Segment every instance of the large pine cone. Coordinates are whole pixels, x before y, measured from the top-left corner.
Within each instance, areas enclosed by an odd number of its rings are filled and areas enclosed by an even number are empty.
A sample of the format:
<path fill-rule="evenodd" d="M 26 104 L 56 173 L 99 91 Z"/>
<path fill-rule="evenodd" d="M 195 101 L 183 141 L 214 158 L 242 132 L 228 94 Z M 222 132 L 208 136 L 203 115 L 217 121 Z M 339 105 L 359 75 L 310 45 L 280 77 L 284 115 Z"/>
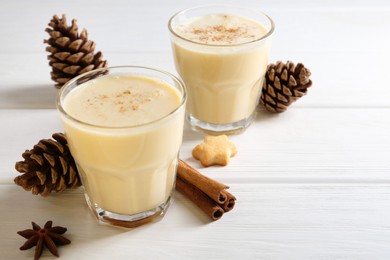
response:
<path fill-rule="evenodd" d="M 69 80 L 76 76 L 94 69 L 102 68 L 107 66 L 107 61 L 102 60 L 102 54 L 100 51 L 94 54 L 95 48 L 95 42 L 88 40 L 88 35 L 86 30 L 84 28 L 79 35 L 78 32 L 78 27 L 74 18 L 72 21 L 72 25 L 68 27 L 65 14 L 60 18 L 56 14 L 48 25 L 52 28 L 46 28 L 45 32 L 49 32 L 50 38 L 43 42 L 50 45 L 45 49 L 52 54 L 48 55 L 49 64 L 52 68 L 51 77 L 53 81 L 57 82 L 56 88 L 60 88 Z"/>
<path fill-rule="evenodd" d="M 80 178 L 73 158 L 68 147 L 65 135 L 61 133 L 56 133 L 51 136 L 55 139 L 43 139 L 30 150 L 26 150 L 22 155 L 24 161 L 17 162 L 15 165 L 16 170 L 24 174 L 18 176 L 13 180 L 16 184 L 21 186 L 26 190 L 32 190 L 32 193 L 36 195 L 48 196 L 52 191 L 61 192 L 67 188 L 74 188 L 80 186 L 81 184 Z"/>
<path fill-rule="evenodd" d="M 267 71 L 264 80 L 260 100 L 260 104 L 268 110 L 272 112 L 282 112 L 286 110 L 289 105 L 307 93 L 307 88 L 311 86 L 313 82 L 309 79 L 311 72 L 301 63 L 299 63 L 295 66 L 293 62 L 289 61 L 286 63 L 279 61 L 275 64 L 268 64 Z"/>

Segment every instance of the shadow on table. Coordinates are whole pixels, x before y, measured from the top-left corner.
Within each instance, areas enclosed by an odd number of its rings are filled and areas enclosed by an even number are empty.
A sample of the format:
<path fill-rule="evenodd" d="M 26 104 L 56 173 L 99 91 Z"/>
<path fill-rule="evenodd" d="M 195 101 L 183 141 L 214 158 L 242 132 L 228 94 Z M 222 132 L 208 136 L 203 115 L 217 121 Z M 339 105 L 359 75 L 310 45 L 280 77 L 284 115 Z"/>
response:
<path fill-rule="evenodd" d="M 273 113 L 261 108 L 257 108 L 257 112 L 256 117 L 255 116 L 254 122 L 259 122 L 268 120 L 276 118 L 280 116 L 282 114 L 280 113 Z"/>
<path fill-rule="evenodd" d="M 55 101 L 58 90 L 51 84 L 45 85 L 25 85 L 13 86 L 10 88 L 4 89 L 0 88 L 0 108 L 13 109 L 38 109 L 55 108 Z"/>
<path fill-rule="evenodd" d="M 209 217 L 192 202 L 182 194 L 177 191 L 175 191 L 175 199 L 173 205 L 180 209 L 180 218 L 182 219 L 183 223 L 180 223 L 180 220 L 176 221 L 177 225 L 198 227 L 199 226 L 203 226 L 213 222 Z M 182 210 L 179 208 L 184 208 L 184 210 Z"/>
<path fill-rule="evenodd" d="M 54 226 L 58 225 L 68 227 L 68 232 L 64 235 L 72 240 L 72 237 L 82 237 L 90 240 L 125 232 L 132 229 L 122 229 L 113 227 L 106 225 L 99 225 L 86 204 L 82 188 L 71 190 L 67 190 L 61 193 L 53 193 L 47 197 L 43 197 L 39 195 L 33 195 L 30 191 L 26 191 L 19 186 L 12 184 L 0 184 L 0 190 L 1 194 L 0 199 L 0 207 L 2 214 L 0 214 L 0 220 L 5 226 L 17 224 L 19 229 L 25 229 L 31 227 L 31 221 L 35 222 L 42 227 L 48 220 L 52 220 Z"/>
<path fill-rule="evenodd" d="M 198 131 L 194 131 L 191 127 L 187 121 L 185 121 L 185 124 L 183 134 L 183 142 L 199 141 L 203 140 L 203 139 L 206 134 Z"/>
<path fill-rule="evenodd" d="M 66 190 L 60 193 L 53 192 L 47 197 L 43 197 L 39 195 L 33 195 L 30 191 L 26 191 L 21 187 L 11 183 L 9 184 L 0 184 L 0 211 L 1 209 L 0 220 L 5 227 L 11 227 L 16 224 L 18 229 L 28 229 L 33 221 L 42 226 L 49 220 L 53 220 L 53 226 L 58 225 L 68 227 L 67 237 L 84 240 L 89 243 L 93 240 L 117 235 L 131 231 L 137 232 L 143 229 L 154 229 L 159 223 L 170 226 L 174 222 L 170 221 L 164 224 L 164 219 L 173 218 L 177 218 L 173 225 L 193 226 L 197 226 L 206 224 L 210 222 L 209 218 L 191 202 L 178 192 L 175 193 L 174 200 L 168 211 L 166 216 L 160 221 L 148 224 L 135 228 L 123 228 L 106 224 L 100 224 L 93 215 L 86 203 L 82 187 L 76 189 Z M 182 219 L 183 223 L 180 223 Z"/>

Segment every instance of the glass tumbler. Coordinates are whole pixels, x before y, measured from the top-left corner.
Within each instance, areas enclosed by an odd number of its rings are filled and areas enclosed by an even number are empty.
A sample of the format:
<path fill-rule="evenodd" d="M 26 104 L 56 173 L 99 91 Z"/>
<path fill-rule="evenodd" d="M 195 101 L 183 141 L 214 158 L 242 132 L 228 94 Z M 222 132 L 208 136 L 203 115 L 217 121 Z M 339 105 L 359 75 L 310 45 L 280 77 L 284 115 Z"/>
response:
<path fill-rule="evenodd" d="M 188 92 L 186 119 L 194 129 L 213 134 L 233 134 L 243 132 L 251 123 L 255 115 L 263 79 L 267 68 L 272 35 L 274 31 L 274 24 L 270 17 L 256 9 L 232 6 L 216 5 L 211 5 L 187 9 L 173 15 L 168 24 L 171 37 L 171 42 L 176 69 L 186 85 Z"/>
<path fill-rule="evenodd" d="M 57 101 L 57 107 L 63 123 L 70 150 L 75 160 L 84 187 L 86 200 L 90 208 L 99 221 L 125 227 L 135 227 L 153 221 L 160 220 L 169 206 L 174 189 L 178 159 L 178 154 L 182 141 L 186 99 L 186 89 L 180 79 L 166 72 L 152 68 L 131 66 L 104 68 L 88 72 L 71 80 L 64 85 L 58 94 Z M 139 116 L 139 122 L 123 124 L 123 119 L 131 119 L 120 113 L 130 112 L 134 117 Z M 172 108 L 170 112 L 156 117 L 149 120 L 150 115 L 162 109 L 168 105 Z M 165 89 L 177 99 L 165 101 L 161 89 Z M 156 104 L 151 110 L 149 106 L 143 110 L 143 106 L 147 103 L 153 103 L 157 97 L 164 102 Z M 151 90 L 146 93 L 142 92 L 142 88 L 137 84 L 147 84 Z M 100 119 L 106 117 L 108 123 L 96 123 L 90 118 Z M 82 102 L 70 102 L 78 96 L 84 98 Z M 95 104 L 96 113 L 93 109 L 86 114 L 91 104 Z M 125 100 L 123 95 L 132 95 L 132 99 Z M 101 92 L 96 92 L 96 86 L 100 86 Z M 119 90 L 131 86 L 130 90 Z M 99 105 L 103 106 L 102 110 L 98 110 Z M 78 113 L 74 112 L 79 105 Z M 107 114 L 100 115 L 102 111 Z M 116 117 L 120 118 L 114 123 Z M 87 87 L 94 84 L 93 88 Z"/>

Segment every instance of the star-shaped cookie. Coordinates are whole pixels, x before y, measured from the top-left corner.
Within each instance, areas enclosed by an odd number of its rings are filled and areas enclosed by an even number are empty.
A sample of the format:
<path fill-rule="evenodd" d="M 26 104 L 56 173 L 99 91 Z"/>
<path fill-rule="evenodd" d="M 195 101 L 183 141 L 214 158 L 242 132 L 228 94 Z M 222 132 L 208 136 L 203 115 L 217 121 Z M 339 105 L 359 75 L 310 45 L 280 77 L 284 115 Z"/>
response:
<path fill-rule="evenodd" d="M 235 156 L 237 152 L 237 149 L 234 143 L 231 142 L 226 135 L 221 135 L 217 136 L 207 136 L 204 138 L 204 142 L 198 145 L 192 150 L 192 154 L 194 158 L 200 161 L 203 166 L 207 167 L 213 165 L 219 165 L 224 166 L 228 164 L 231 157 Z"/>

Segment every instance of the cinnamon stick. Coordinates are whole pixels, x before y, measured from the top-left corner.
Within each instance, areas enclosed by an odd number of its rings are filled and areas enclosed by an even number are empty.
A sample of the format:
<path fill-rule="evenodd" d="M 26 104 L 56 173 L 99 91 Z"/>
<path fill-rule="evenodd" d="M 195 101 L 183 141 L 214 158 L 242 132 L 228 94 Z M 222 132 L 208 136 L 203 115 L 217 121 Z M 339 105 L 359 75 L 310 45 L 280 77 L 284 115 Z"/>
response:
<path fill-rule="evenodd" d="M 199 189 L 216 202 L 220 204 L 224 204 L 227 200 L 226 194 L 222 192 L 229 187 L 219 182 L 209 178 L 203 175 L 182 160 L 179 160 L 177 172 L 177 177 L 193 185 Z"/>
<path fill-rule="evenodd" d="M 176 180 L 176 189 L 187 197 L 203 211 L 214 221 L 220 219 L 224 213 L 224 211 L 214 200 L 209 197 L 195 186 L 182 179 L 183 178 L 179 177 Z"/>
<path fill-rule="evenodd" d="M 234 208 L 235 204 L 235 200 L 236 200 L 235 196 L 228 192 L 229 191 L 223 190 L 225 191 L 221 191 L 226 195 L 227 199 L 221 206 L 225 213 L 226 212 L 230 211 Z"/>

